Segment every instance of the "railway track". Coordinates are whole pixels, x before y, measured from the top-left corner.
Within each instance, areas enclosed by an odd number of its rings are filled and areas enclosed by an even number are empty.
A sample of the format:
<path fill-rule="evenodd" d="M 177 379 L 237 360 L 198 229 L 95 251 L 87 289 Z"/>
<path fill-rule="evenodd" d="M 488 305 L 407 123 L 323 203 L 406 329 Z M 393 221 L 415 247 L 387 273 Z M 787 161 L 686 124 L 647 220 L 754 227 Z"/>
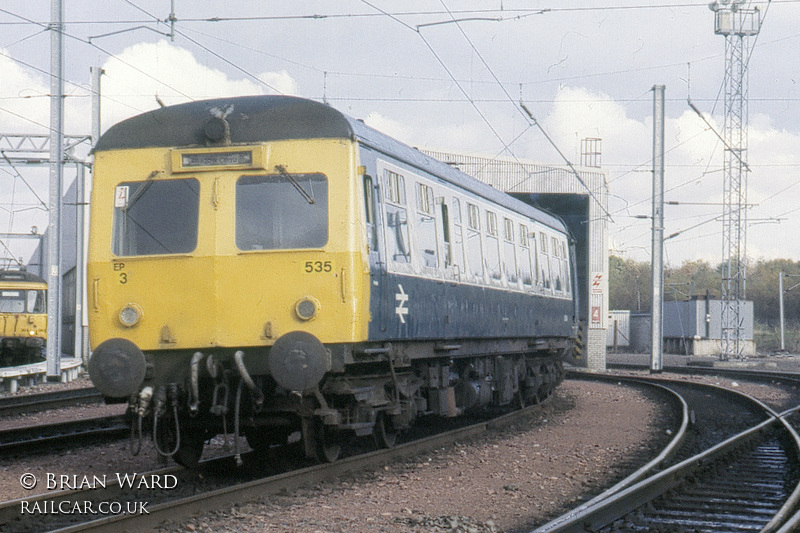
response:
<path fill-rule="evenodd" d="M 83 445 L 94 442 L 122 437 L 131 432 L 125 421 L 124 415 L 117 415 L 75 420 L 71 421 L 20 427 L 0 430 L 0 454 L 7 456 L 19 456 L 77 445 Z"/>
<path fill-rule="evenodd" d="M 716 366 L 694 365 L 668 365 L 663 367 L 663 372 L 672 374 L 689 375 L 723 376 L 733 379 L 739 379 L 751 381 L 771 382 L 773 381 L 800 386 L 800 374 L 786 371 L 776 371 L 753 369 L 729 368 Z M 606 364 L 608 370 L 628 370 L 650 372 L 648 364 L 610 362 Z"/>
<path fill-rule="evenodd" d="M 169 520 L 174 524 L 200 513 L 215 509 L 229 508 L 233 504 L 260 498 L 286 490 L 290 490 L 328 480 L 353 472 L 369 470 L 402 458 L 429 452 L 457 442 L 462 442 L 496 429 L 520 422 L 540 408 L 534 406 L 490 420 L 486 420 L 439 434 L 425 437 L 386 450 L 372 451 L 329 464 L 312 466 L 298 470 L 277 470 L 277 464 L 289 462 L 285 455 L 277 455 L 266 460 L 258 458 L 256 454 L 244 454 L 244 468 L 236 468 L 231 456 L 203 462 L 198 473 L 175 468 L 141 475 L 138 479 L 153 478 L 163 480 L 168 476 L 175 476 L 175 490 L 133 490 L 125 487 L 121 488 L 109 478 L 108 487 L 53 492 L 0 505 L 0 524 L 6 523 L 4 531 L 91 531 L 148 530 Z M 39 510 L 58 509 L 60 505 L 74 505 L 77 501 L 147 502 L 146 512 L 111 516 L 91 515 L 84 513 L 44 517 L 21 513 L 23 501 Z M 652 462 L 649 468 L 654 468 L 672 453 L 681 439 L 676 426 L 676 436 L 671 446 Z M 684 408 L 683 427 L 688 426 L 688 411 Z M 671 393 L 678 411 L 681 406 L 675 395 Z"/>
<path fill-rule="evenodd" d="M 349 472 L 373 468 L 402 456 L 409 456 L 477 435 L 499 425 L 512 422 L 521 412 L 517 412 L 495 421 L 486 422 L 387 450 L 372 452 L 335 463 L 281 473 L 265 472 L 245 454 L 245 469 L 236 470 L 230 457 L 204 463 L 201 475 L 173 469 L 150 473 L 153 479 L 165 480 L 165 476 L 174 475 L 181 490 L 133 490 L 117 487 L 53 493 L 25 500 L 41 509 L 57 509 L 60 502 L 147 501 L 146 512 L 111 516 L 93 515 L 47 516 L 45 522 L 29 522 L 37 517 L 21 516 L 20 501 L 0 505 L 0 524 L 7 524 L 3 531 L 92 531 L 145 530 L 168 520 L 179 521 L 193 514 L 217 508 L 337 477 Z M 673 474 L 685 463 L 695 460 L 703 467 L 710 464 L 714 454 L 697 458 L 697 453 L 738 438 L 735 434 L 750 431 L 756 436 L 768 435 L 762 448 L 753 443 L 741 450 L 754 450 L 755 464 L 764 463 L 769 473 L 779 467 L 795 468 L 797 458 L 783 448 L 784 440 L 771 429 L 775 415 L 741 395 L 717 388 L 698 391 L 685 382 L 660 384 L 642 377 L 602 376 L 614 382 L 631 379 L 644 385 L 671 388 L 672 400 L 683 415 L 677 418 L 675 436 L 669 447 L 647 465 L 593 500 L 573 511 L 573 517 L 579 515 L 577 529 L 547 529 L 543 531 L 585 531 L 586 524 L 600 531 L 675 531 L 678 526 L 677 516 L 686 514 L 689 500 L 701 508 L 709 503 L 716 507 L 722 507 L 721 499 L 713 500 L 702 491 L 678 500 L 683 506 L 665 512 L 654 522 L 641 526 L 637 525 L 648 519 L 642 510 L 666 505 L 649 496 L 645 502 L 640 494 L 638 503 L 625 513 L 618 515 L 627 506 L 619 504 L 629 498 L 632 491 L 659 476 L 666 477 L 670 495 L 681 485 L 674 479 L 685 479 L 686 474 Z M 789 516 L 791 511 L 776 509 L 770 501 L 785 502 L 791 492 L 784 487 L 777 492 L 777 497 L 769 500 L 762 496 L 753 499 L 762 502 L 759 509 L 745 512 L 763 523 L 765 514 Z M 726 413 L 742 413 L 717 424 L 712 421 L 721 418 L 711 405 L 709 390 L 725 396 Z M 609 521 L 607 530 L 602 524 L 609 517 L 587 518 L 603 505 L 608 505 L 616 516 Z M 208 490 L 206 481 L 216 475 L 229 481 L 223 488 Z M 711 480 L 711 490 L 725 494 L 727 489 Z M 768 480 L 765 472 L 754 469 L 754 478 Z M 689 473 L 692 479 L 698 479 L 706 470 Z M 745 451 L 735 451 L 734 456 L 746 457 Z M 707 471 L 725 471 L 725 465 Z M 244 478 L 237 473 L 244 471 L 250 476 Z M 685 531 L 695 531 L 692 526 L 686 525 Z M 741 509 L 742 500 L 732 504 Z M 771 457 L 773 462 L 765 462 L 764 457 Z M 765 429 L 752 430 L 763 424 Z M 724 458 L 726 450 L 718 453 Z M 271 460 L 269 468 L 278 461 Z"/>
<path fill-rule="evenodd" d="M 147 502 L 146 512 L 111 516 L 76 514 L 49 515 L 44 517 L 39 514 L 25 514 L 21 512 L 22 500 L 0 504 L 0 524 L 6 523 L 4 531 L 92 531 L 149 530 L 166 520 L 179 521 L 197 513 L 229 507 L 233 504 L 339 477 L 348 473 L 373 469 L 402 458 L 417 455 L 470 439 L 493 430 L 519 422 L 539 409 L 535 406 L 491 419 L 398 445 L 394 448 L 368 452 L 329 464 L 317 465 L 295 470 L 277 469 L 286 456 L 276 454 L 267 460 L 257 458 L 257 454 L 243 454 L 244 466 L 236 469 L 232 456 L 203 462 L 198 473 L 175 468 L 141 475 L 137 479 L 167 479 L 166 476 L 175 476 L 175 490 L 134 490 L 119 486 L 109 477 L 109 486 L 83 490 L 52 492 L 25 499 L 28 506 L 37 505 L 37 509 L 58 509 L 62 501 L 71 506 L 77 501 Z"/>
<path fill-rule="evenodd" d="M 90 403 L 98 403 L 102 401 L 102 395 L 94 388 L 83 388 L 70 390 L 24 395 L 11 396 L 0 398 L 0 417 L 24 413 L 32 413 Z"/>
<path fill-rule="evenodd" d="M 612 493 L 607 493 L 537 529 L 536 533 L 603 531 L 682 531 L 701 532 L 732 531 L 786 532 L 795 530 L 800 522 L 800 514 L 795 515 L 800 499 L 800 437 L 788 420 L 800 406 L 779 414 L 757 400 L 740 393 L 735 393 L 740 405 L 749 404 L 749 414 L 739 415 L 741 408 L 727 410 L 738 414 L 730 423 L 736 434 L 726 435 L 713 425 L 714 396 L 722 392 L 716 387 L 712 393 L 695 392 L 687 403 L 694 412 L 693 437 L 687 438 L 673 465 L 665 461 L 659 471 L 627 486 L 619 487 Z M 648 378 L 689 397 L 696 384 Z M 731 391 L 721 393 L 726 396 L 725 405 L 730 405 Z M 751 417 L 760 410 L 762 420 L 754 422 Z M 714 439 L 722 440 L 709 446 Z"/>

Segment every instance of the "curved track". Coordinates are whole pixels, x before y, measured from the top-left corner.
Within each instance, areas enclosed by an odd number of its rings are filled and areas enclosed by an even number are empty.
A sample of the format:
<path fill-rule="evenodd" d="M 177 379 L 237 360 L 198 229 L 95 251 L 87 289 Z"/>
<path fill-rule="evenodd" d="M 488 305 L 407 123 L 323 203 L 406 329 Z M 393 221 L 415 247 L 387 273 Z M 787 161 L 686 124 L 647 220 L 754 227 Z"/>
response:
<path fill-rule="evenodd" d="M 681 453 L 687 458 L 645 479 L 605 497 L 597 499 L 537 529 L 536 533 L 574 531 L 682 531 L 703 532 L 726 531 L 776 531 L 789 522 L 800 498 L 800 477 L 798 471 L 800 460 L 800 437 L 786 420 L 795 410 L 791 410 L 780 415 L 756 399 L 740 393 L 705 385 L 648 378 L 672 389 L 680 389 L 682 396 L 696 396 L 687 401 L 694 414 L 695 437 L 687 440 Z M 736 415 L 715 421 L 706 417 L 718 410 Z M 734 435 L 726 435 L 719 430 L 724 426 L 739 432 Z M 712 429 L 703 436 L 698 430 L 707 426 Z M 738 398 L 736 408 L 731 405 L 732 397 Z M 757 422 L 751 421 L 754 415 L 763 419 Z M 715 438 L 722 441 L 709 445 Z"/>

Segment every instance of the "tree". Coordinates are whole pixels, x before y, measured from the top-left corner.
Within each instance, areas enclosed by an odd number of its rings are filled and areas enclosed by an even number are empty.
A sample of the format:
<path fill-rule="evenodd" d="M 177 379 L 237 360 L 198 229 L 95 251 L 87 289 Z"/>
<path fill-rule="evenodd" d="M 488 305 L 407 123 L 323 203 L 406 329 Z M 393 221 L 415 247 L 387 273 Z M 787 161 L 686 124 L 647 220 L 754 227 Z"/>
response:
<path fill-rule="evenodd" d="M 749 265 L 748 270 L 746 293 L 746 299 L 754 301 L 754 312 L 756 320 L 771 326 L 779 326 L 779 273 L 783 272 L 787 276 L 784 281 L 784 288 L 788 289 L 800 281 L 800 263 L 785 259 L 768 260 L 761 260 Z M 795 322 L 800 320 L 800 287 L 784 294 L 784 308 L 787 322 Z"/>
<path fill-rule="evenodd" d="M 721 275 L 719 269 L 713 269 L 705 260 L 685 261 L 679 268 L 667 268 L 665 272 L 665 300 L 687 300 L 696 295 L 703 295 L 707 294 L 712 298 L 718 298 L 721 291 Z"/>
<path fill-rule="evenodd" d="M 787 259 L 761 260 L 748 263 L 745 292 L 747 300 L 753 301 L 756 343 L 759 351 L 769 352 L 779 349 L 779 272 L 785 273 L 784 288 L 790 290 L 784 294 L 784 309 L 786 328 L 786 348 L 791 351 L 800 351 L 800 286 L 792 287 L 800 282 L 800 262 Z M 651 307 L 651 272 L 649 263 L 611 256 L 609 260 L 609 304 L 612 309 L 650 312 Z M 709 294 L 711 298 L 720 298 L 722 279 L 722 263 L 713 269 L 707 261 L 698 260 L 684 262 L 679 268 L 667 267 L 664 273 L 664 301 L 687 300 L 693 296 Z"/>
<path fill-rule="evenodd" d="M 650 264 L 622 258 L 612 255 L 609 259 L 609 301 L 610 309 L 626 309 L 634 311 L 649 311 L 651 306 L 651 279 Z"/>

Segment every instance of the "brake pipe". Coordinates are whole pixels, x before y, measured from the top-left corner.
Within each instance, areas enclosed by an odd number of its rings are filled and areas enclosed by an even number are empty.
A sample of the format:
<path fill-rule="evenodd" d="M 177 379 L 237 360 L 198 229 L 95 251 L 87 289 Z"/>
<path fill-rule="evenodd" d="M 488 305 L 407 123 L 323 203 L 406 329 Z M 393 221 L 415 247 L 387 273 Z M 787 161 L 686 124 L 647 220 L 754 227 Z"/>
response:
<path fill-rule="evenodd" d="M 199 408 L 200 399 L 199 394 L 199 364 L 204 355 L 199 351 L 193 354 L 190 364 L 191 376 L 191 386 L 192 396 L 189 407 L 190 416 L 196 416 Z"/>
<path fill-rule="evenodd" d="M 260 389 L 255 384 L 252 378 L 249 374 L 246 368 L 243 360 L 244 352 L 239 350 L 234 353 L 234 360 L 238 371 L 243 381 L 255 396 L 255 404 L 260 407 L 264 401 L 264 397 Z M 237 409 L 238 407 L 238 399 L 237 401 Z"/>

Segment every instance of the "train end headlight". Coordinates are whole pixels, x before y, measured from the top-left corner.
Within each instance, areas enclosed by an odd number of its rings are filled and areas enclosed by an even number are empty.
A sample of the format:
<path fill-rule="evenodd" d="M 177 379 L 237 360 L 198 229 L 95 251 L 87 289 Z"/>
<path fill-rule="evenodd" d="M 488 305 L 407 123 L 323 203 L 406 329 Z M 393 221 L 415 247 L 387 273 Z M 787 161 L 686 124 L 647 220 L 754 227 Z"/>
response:
<path fill-rule="evenodd" d="M 310 297 L 304 297 L 295 304 L 295 312 L 298 318 L 304 321 L 308 321 L 311 320 L 317 316 L 319 309 L 319 303 L 314 299 Z"/>
<path fill-rule="evenodd" d="M 119 321 L 122 326 L 129 328 L 136 326 L 142 320 L 143 313 L 140 307 L 135 304 L 128 304 L 119 311 L 118 316 Z"/>

